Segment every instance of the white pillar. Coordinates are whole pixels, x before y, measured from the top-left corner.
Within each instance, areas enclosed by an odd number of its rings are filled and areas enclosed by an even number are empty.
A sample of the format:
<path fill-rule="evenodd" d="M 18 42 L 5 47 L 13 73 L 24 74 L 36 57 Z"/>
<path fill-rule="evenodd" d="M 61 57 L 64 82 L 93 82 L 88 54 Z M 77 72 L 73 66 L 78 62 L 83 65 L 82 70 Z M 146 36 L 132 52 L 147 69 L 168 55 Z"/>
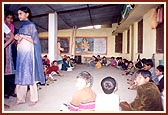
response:
<path fill-rule="evenodd" d="M 49 20 L 48 25 L 48 58 L 49 58 L 51 62 L 55 60 L 57 60 L 57 32 L 58 28 L 57 23 L 58 22 L 57 17 L 57 13 L 50 13 L 49 16 L 48 22 Z"/>

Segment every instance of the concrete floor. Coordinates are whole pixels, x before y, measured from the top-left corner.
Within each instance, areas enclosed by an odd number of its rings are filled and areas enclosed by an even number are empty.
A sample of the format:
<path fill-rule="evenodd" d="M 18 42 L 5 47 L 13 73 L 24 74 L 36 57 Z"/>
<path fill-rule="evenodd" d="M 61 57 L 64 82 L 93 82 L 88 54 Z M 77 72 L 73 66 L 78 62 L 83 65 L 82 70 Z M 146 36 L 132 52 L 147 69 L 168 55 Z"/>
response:
<path fill-rule="evenodd" d="M 102 93 L 102 89 L 101 88 L 100 83 L 103 78 L 107 76 L 111 76 L 115 78 L 118 84 L 118 91 L 116 92 L 120 97 L 120 101 L 125 101 L 132 102 L 136 94 L 136 91 L 134 90 L 130 90 L 128 89 L 129 85 L 127 83 L 127 78 L 129 77 L 122 75 L 123 71 L 117 69 L 112 67 L 104 67 L 100 69 L 98 69 L 85 66 L 87 65 L 82 64 L 78 64 L 74 70 L 70 72 L 65 71 L 67 72 L 60 71 L 65 75 L 62 77 L 57 76 L 57 81 L 56 81 L 48 86 L 40 86 L 43 88 L 39 90 L 39 100 L 37 104 L 33 106 L 29 106 L 28 103 L 23 104 L 15 106 L 12 105 L 16 102 L 16 98 L 12 97 L 11 97 L 8 99 L 4 99 L 4 103 L 10 105 L 10 107 L 9 109 L 1 110 L 5 113 L 22 112 L 31 112 L 35 113 L 36 112 L 50 113 L 55 113 L 60 112 L 59 110 L 62 104 L 62 103 L 66 103 L 70 101 L 72 96 L 76 90 L 75 86 L 76 78 L 77 74 L 82 71 L 84 70 L 90 72 L 91 74 L 94 78 L 94 82 L 92 88 L 95 92 L 97 94 Z M 27 103 L 29 101 L 28 97 L 27 99 Z"/>

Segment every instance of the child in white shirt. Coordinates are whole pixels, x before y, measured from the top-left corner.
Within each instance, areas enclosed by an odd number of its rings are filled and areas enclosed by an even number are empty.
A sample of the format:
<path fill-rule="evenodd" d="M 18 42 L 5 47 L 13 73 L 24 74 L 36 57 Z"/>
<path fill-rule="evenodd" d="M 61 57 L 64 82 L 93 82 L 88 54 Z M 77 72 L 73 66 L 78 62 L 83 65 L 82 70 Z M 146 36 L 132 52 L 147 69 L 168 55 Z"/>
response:
<path fill-rule="evenodd" d="M 116 87 L 117 89 L 116 84 L 117 84 L 115 79 L 109 76 L 105 78 L 101 81 L 101 86 L 104 93 L 100 94 L 97 95 L 95 105 L 95 111 L 102 112 L 115 112 L 119 111 L 119 96 L 116 94 L 115 93 Z"/>

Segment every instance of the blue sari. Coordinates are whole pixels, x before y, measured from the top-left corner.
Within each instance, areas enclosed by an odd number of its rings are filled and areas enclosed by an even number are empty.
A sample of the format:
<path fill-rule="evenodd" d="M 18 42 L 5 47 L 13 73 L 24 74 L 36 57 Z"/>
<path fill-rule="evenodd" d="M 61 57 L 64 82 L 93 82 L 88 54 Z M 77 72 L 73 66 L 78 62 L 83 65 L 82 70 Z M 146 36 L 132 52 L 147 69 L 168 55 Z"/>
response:
<path fill-rule="evenodd" d="M 24 21 L 22 21 L 22 23 L 19 29 L 19 30 L 18 34 L 22 34 L 28 36 L 32 39 L 33 43 L 30 42 L 24 39 L 23 38 L 19 44 L 18 43 L 16 66 L 16 71 L 15 84 L 20 85 L 32 85 L 37 81 L 43 84 L 45 83 L 45 79 L 42 62 L 41 52 L 41 48 L 39 39 L 37 30 L 35 26 L 35 24 L 28 20 Z"/>

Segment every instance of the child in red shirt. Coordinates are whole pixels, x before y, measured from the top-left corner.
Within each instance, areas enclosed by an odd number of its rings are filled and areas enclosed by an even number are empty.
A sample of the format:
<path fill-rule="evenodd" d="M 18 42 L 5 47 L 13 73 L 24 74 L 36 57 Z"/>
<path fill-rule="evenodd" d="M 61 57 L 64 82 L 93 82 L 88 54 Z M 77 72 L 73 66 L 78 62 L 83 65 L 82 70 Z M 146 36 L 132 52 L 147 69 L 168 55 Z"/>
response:
<path fill-rule="evenodd" d="M 48 76 L 49 74 L 49 77 L 52 77 L 50 78 L 54 80 L 53 76 L 58 75 L 58 76 L 62 76 L 62 74 L 60 74 L 58 64 L 56 60 L 54 60 L 51 65 L 51 66 L 48 67 L 46 73 Z M 56 80 L 55 79 L 55 81 L 56 81 Z"/>

